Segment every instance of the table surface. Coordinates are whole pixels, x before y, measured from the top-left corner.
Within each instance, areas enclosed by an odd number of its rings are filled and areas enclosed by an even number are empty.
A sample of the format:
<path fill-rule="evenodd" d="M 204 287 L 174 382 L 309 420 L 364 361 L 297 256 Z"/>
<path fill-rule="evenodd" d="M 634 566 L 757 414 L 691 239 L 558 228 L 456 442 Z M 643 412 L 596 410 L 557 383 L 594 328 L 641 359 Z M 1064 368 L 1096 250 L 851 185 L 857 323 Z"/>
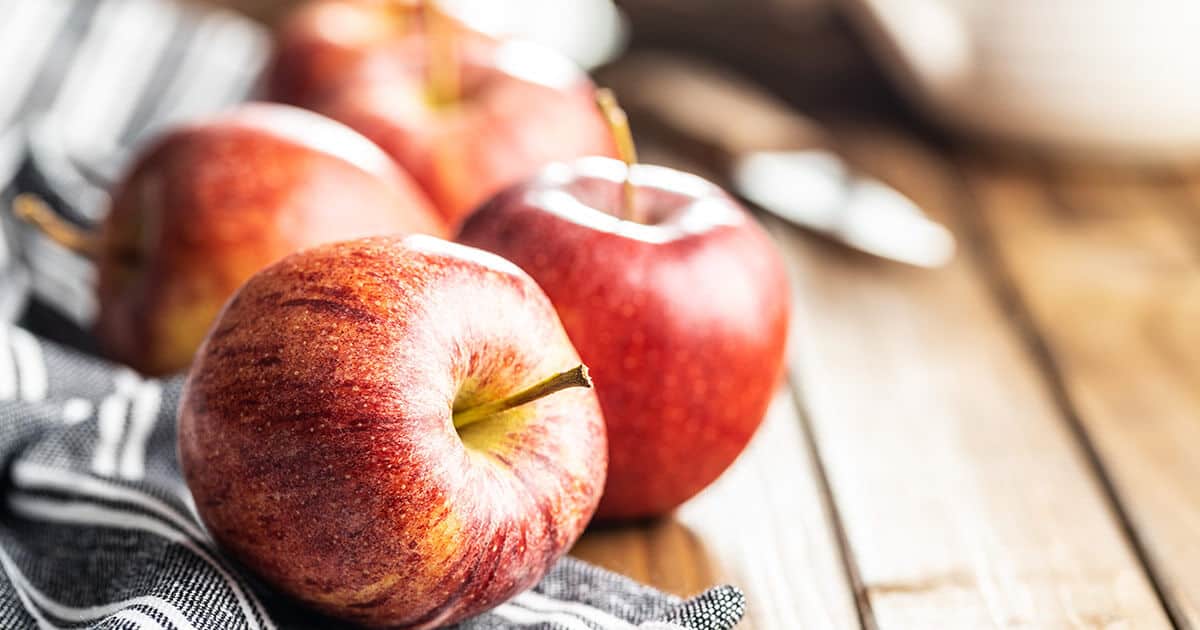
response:
<path fill-rule="evenodd" d="M 790 264 L 796 297 L 788 381 L 751 446 L 724 477 L 668 520 L 634 527 L 588 532 L 573 553 L 675 593 L 687 594 L 720 580 L 742 586 L 750 600 L 747 628 L 1200 628 L 1200 364 L 1200 170 L 1063 166 L 940 147 L 898 127 L 856 124 L 834 130 L 854 161 L 908 195 L 955 233 L 962 249 L 951 266 L 934 271 L 906 268 L 853 253 L 764 216 L 764 220 Z"/>
<path fill-rule="evenodd" d="M 1200 628 L 1200 381 L 1200 169 L 1071 167 L 941 146 L 901 126 L 858 123 L 835 128 L 837 139 L 857 164 L 906 193 L 956 234 L 962 249 L 952 265 L 932 272 L 872 260 L 763 217 L 790 265 L 796 300 L 787 381 L 749 449 L 719 481 L 667 519 L 633 526 L 590 530 L 572 553 L 673 593 L 689 595 L 722 581 L 744 588 L 750 604 L 744 628 Z M 252 7 L 277 7 L 283 0 L 224 0 Z M 660 146 L 655 156 L 670 163 L 681 157 Z"/>

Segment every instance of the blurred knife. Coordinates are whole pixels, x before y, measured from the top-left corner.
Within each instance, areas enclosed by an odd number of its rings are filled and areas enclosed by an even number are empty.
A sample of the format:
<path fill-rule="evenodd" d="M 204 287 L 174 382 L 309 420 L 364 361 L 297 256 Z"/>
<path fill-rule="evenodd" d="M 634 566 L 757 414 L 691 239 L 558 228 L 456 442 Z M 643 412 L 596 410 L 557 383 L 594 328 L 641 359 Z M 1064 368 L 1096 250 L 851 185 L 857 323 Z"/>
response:
<path fill-rule="evenodd" d="M 770 213 L 853 248 L 880 257 L 922 267 L 939 267 L 954 257 L 955 241 L 948 229 L 927 217 L 911 200 L 884 183 L 854 171 L 833 151 L 833 142 L 821 128 L 757 86 L 698 61 L 662 53 L 639 53 L 620 60 L 600 73 L 599 80 L 614 90 L 639 130 L 664 137 L 724 177 L 735 193 Z"/>

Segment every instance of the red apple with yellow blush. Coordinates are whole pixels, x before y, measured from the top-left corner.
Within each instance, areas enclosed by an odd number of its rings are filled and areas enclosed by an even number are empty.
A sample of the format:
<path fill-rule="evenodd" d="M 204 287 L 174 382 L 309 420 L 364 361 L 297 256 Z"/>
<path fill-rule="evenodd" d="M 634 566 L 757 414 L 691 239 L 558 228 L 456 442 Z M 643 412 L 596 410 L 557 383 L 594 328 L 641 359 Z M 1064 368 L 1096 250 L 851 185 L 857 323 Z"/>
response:
<path fill-rule="evenodd" d="M 381 146 L 423 187 L 452 229 L 495 193 L 528 177 L 549 162 L 589 155 L 616 155 L 609 131 L 594 105 L 595 91 L 590 79 L 571 62 L 555 52 L 527 42 L 511 41 L 500 43 L 486 60 L 437 53 L 439 45 L 429 47 L 431 54 L 418 61 L 423 71 L 414 75 L 391 74 L 390 80 L 379 80 L 380 73 L 366 72 L 348 81 L 314 109 L 351 126 Z"/>
<path fill-rule="evenodd" d="M 600 408 L 578 357 L 546 296 L 522 270 L 495 255 L 428 236 L 374 238 L 321 246 L 294 254 L 256 274 L 231 300 L 202 347 L 188 377 L 179 412 L 179 450 L 182 469 L 200 517 L 220 545 L 269 584 L 302 603 L 343 620 L 375 628 L 435 628 L 478 614 L 533 586 L 580 535 L 597 505 L 604 482 L 606 443 Z"/>
<path fill-rule="evenodd" d="M 610 452 L 609 476 L 597 518 L 618 519 L 649 517 L 667 513 L 716 479 L 742 451 L 762 419 L 781 377 L 789 319 L 789 286 L 784 265 L 768 236 L 742 207 L 718 187 L 694 175 L 663 167 L 635 164 L 627 126 L 617 122 L 628 162 L 596 156 L 548 166 L 539 175 L 496 196 L 469 219 L 458 236 L 461 242 L 503 255 L 528 272 L 546 291 L 584 361 L 590 366 L 608 428 Z"/>
<path fill-rule="evenodd" d="M 44 226 L 63 243 L 92 258 L 97 265 L 99 313 L 94 327 L 101 346 L 108 355 L 146 374 L 167 374 L 185 369 L 223 303 L 253 273 L 293 251 L 315 244 L 377 234 L 416 232 L 443 235 L 447 230 L 423 193 L 371 142 L 343 125 L 308 111 L 277 104 L 250 104 L 173 129 L 143 151 L 113 191 L 111 207 L 97 232 L 85 235 L 53 218 L 57 216 L 25 197 L 18 206 L 23 215 Z"/>
<path fill-rule="evenodd" d="M 272 100 L 305 107 L 321 102 L 346 82 L 347 77 L 358 75 L 374 76 L 376 80 L 420 71 L 415 61 L 426 56 L 431 28 L 452 31 L 460 55 L 485 60 L 496 43 L 492 39 L 437 11 L 432 1 L 376 0 L 315 0 L 302 4 L 285 18 L 276 30 L 274 53 L 265 76 L 266 95 Z"/>

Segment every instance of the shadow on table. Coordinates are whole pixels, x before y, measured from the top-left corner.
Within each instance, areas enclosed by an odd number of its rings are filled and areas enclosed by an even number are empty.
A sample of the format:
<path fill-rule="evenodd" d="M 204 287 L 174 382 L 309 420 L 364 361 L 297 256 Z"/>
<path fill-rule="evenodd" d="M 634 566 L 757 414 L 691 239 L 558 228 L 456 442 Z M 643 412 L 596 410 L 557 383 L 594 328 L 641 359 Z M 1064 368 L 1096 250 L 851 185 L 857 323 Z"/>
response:
<path fill-rule="evenodd" d="M 699 536 L 673 516 L 625 524 L 593 524 L 569 553 L 574 556 L 679 596 L 694 595 L 720 582 L 722 573 L 715 560 Z"/>

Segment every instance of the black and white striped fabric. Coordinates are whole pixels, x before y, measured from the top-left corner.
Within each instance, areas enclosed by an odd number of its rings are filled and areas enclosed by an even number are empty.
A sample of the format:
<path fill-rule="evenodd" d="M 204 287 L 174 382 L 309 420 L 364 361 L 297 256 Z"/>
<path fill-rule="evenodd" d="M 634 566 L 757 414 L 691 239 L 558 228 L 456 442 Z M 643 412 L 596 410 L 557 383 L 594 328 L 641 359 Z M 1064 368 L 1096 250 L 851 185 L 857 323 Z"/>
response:
<path fill-rule="evenodd" d="M 175 413 L 181 382 L 150 380 L 91 356 L 86 326 L 94 314 L 92 266 L 3 214 L 0 238 L 0 569 L 0 629 L 32 628 L 297 629 L 339 626 L 278 597 L 222 556 L 195 516 L 175 458 Z M 105 208 L 105 183 L 116 176 L 130 151 L 167 124 L 243 100 L 251 95 L 270 43 L 260 28 L 230 13 L 181 6 L 162 0 L 0 0 L 0 199 L 6 208 L 16 192 L 39 192 L 69 219 L 85 224 L 97 220 Z M 563 629 L 721 630 L 733 627 L 743 614 L 744 598 L 734 587 L 717 587 L 686 602 L 572 559 L 563 559 L 536 588 L 461 626 L 466 629 L 546 628 Z"/>
<path fill-rule="evenodd" d="M 221 108 L 245 99 L 252 91 L 269 49 L 268 36 L 254 24 L 229 12 L 207 11 L 156 0 L 0 0 L 0 129 L 10 129 L 5 139 L 28 148 L 28 159 L 17 174 L 20 187 L 45 193 L 67 217 L 82 223 L 94 222 L 106 210 L 106 184 L 118 175 L 132 149 L 172 123 Z M 18 232 L 20 248 L 31 264 L 33 295 L 76 324 L 91 321 L 95 308 L 92 287 L 95 274 L 87 262 L 68 253 L 29 229 L 9 223 L 8 228 Z"/>

